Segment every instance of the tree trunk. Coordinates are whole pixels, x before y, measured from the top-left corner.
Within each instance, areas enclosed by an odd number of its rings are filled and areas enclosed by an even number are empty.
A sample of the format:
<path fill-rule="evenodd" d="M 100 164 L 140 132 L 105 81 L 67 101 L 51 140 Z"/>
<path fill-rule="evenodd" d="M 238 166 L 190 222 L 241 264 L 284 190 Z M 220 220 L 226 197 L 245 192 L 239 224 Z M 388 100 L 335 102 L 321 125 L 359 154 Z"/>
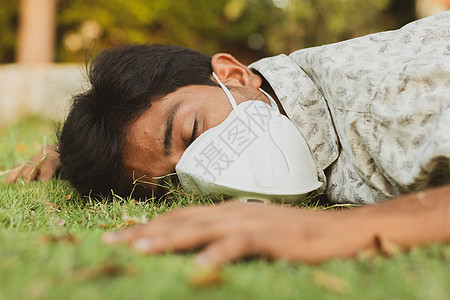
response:
<path fill-rule="evenodd" d="M 56 13 L 56 0 L 21 0 L 20 6 L 19 29 L 19 33 L 16 62 L 21 63 L 27 63 L 31 64 L 42 63 L 48 63 L 53 62 L 54 58 L 55 21 Z"/>

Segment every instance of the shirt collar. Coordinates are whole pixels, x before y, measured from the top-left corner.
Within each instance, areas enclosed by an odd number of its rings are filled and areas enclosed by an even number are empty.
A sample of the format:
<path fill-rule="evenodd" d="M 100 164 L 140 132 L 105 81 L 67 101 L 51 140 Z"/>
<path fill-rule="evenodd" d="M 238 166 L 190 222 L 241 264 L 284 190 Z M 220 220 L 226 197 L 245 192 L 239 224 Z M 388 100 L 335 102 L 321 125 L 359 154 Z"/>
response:
<path fill-rule="evenodd" d="M 261 59 L 248 67 L 255 69 L 261 73 L 271 86 L 290 119 L 302 134 L 306 140 L 314 157 L 322 170 L 323 170 L 336 160 L 339 154 L 339 142 L 330 114 L 327 103 L 325 99 L 317 87 L 304 71 L 291 59 L 287 56 L 283 54 L 278 56 Z"/>

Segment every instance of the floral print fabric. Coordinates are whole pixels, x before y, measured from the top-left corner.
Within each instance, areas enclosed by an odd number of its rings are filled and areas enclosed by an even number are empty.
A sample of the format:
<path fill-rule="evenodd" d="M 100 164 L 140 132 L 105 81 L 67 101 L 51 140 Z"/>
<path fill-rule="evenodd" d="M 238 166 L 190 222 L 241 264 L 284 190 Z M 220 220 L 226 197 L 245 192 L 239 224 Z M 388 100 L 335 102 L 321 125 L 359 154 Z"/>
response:
<path fill-rule="evenodd" d="M 260 72 L 270 84 L 280 100 L 288 116 L 307 140 L 311 151 L 321 169 L 319 173 L 326 186 L 327 197 L 333 202 L 374 203 L 402 194 L 423 189 L 427 187 L 450 182 L 449 162 L 450 158 L 450 11 L 411 23 L 398 30 L 379 33 L 333 44 L 296 51 L 288 56 L 284 55 L 263 59 L 249 66 Z"/>

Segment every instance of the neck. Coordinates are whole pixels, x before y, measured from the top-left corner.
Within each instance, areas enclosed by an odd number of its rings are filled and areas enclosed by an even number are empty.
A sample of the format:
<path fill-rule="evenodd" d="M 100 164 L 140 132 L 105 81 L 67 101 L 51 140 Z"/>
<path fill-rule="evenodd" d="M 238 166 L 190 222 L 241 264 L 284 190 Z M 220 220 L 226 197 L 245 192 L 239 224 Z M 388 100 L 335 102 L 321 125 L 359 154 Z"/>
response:
<path fill-rule="evenodd" d="M 269 94 L 275 101 L 280 111 L 283 115 L 287 116 L 285 111 L 282 105 L 274 91 L 266 79 L 257 70 L 253 69 L 252 68 L 252 72 L 253 72 L 261 78 L 262 80 L 261 88 Z"/>

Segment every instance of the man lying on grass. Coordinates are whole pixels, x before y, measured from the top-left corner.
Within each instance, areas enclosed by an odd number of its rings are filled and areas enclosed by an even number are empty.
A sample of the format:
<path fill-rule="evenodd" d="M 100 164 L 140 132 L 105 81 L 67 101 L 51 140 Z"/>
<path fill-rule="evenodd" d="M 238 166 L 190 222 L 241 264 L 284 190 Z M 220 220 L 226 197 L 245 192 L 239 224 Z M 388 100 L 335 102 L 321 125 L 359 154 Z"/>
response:
<path fill-rule="evenodd" d="M 343 211 L 312 211 L 283 206 L 230 203 L 209 207 L 194 207 L 173 212 L 134 229 L 104 235 L 105 243 L 126 242 L 145 254 L 205 247 L 198 257 L 198 263 L 219 264 L 248 255 L 264 255 L 275 258 L 318 262 L 333 257 L 350 256 L 388 240 L 404 248 L 429 242 L 450 240 L 450 169 L 450 11 L 409 24 L 400 30 L 375 34 L 335 44 L 296 51 L 288 56 L 284 55 L 262 59 L 246 67 L 228 54 L 218 53 L 211 58 L 192 50 L 162 45 L 133 45 L 105 51 L 94 60 L 89 70 L 91 89 L 76 97 L 59 137 L 58 151 L 60 156 L 43 162 L 40 171 L 47 178 L 61 163 L 64 174 L 82 194 L 108 194 L 161 195 L 161 177 L 176 173 L 185 189 L 205 193 L 226 193 L 246 200 L 253 199 L 268 201 L 300 199 L 310 192 L 325 192 L 330 202 L 375 203 L 397 197 L 384 203 Z M 10 182 L 22 175 L 34 178 L 40 170 L 25 168 L 10 175 Z M 430 187 L 447 184 L 435 190 Z"/>

